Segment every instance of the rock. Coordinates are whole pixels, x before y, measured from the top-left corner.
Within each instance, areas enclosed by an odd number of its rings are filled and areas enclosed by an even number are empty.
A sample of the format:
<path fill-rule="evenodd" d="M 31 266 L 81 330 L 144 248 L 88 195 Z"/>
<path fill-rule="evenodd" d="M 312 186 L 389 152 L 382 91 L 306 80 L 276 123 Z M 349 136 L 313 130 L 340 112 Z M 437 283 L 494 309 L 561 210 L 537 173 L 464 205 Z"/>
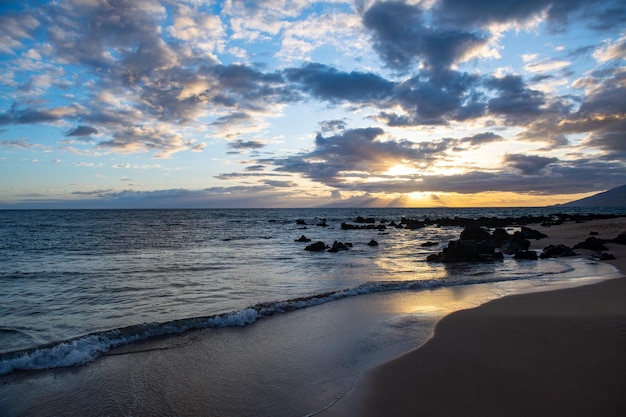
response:
<path fill-rule="evenodd" d="M 577 254 L 570 248 L 564 245 L 560 244 L 558 245 L 550 245 L 542 250 L 544 251 L 538 256 L 542 259 L 560 257 L 577 256 Z"/>
<path fill-rule="evenodd" d="M 493 233 L 492 236 L 498 246 L 501 246 L 503 243 L 511 238 L 511 236 L 505 229 L 501 228 L 496 228 Z"/>
<path fill-rule="evenodd" d="M 322 251 L 326 250 L 326 246 L 324 242 L 320 241 L 317 242 L 312 244 L 311 244 L 305 247 L 304 251 Z"/>
<path fill-rule="evenodd" d="M 328 224 L 326 223 L 326 219 L 320 219 L 320 220 L 316 225 L 316 226 L 323 227 L 328 227 Z"/>
<path fill-rule="evenodd" d="M 355 220 L 356 223 L 365 223 L 374 224 L 375 222 L 375 218 L 372 217 L 364 218 L 360 216 L 358 216 Z"/>
<path fill-rule="evenodd" d="M 299 225 L 307 225 L 306 221 L 302 219 L 298 219 L 297 221 L 296 219 L 296 224 Z"/>
<path fill-rule="evenodd" d="M 620 244 L 626 244 L 626 232 L 619 234 L 617 237 L 612 240 L 612 242 Z"/>
<path fill-rule="evenodd" d="M 429 247 L 438 245 L 438 243 L 436 242 L 428 241 L 423 243 L 419 246 L 424 247 Z"/>
<path fill-rule="evenodd" d="M 575 245 L 574 244 L 574 249 L 587 249 L 595 251 L 605 251 L 609 248 L 604 244 L 604 240 L 593 236 L 587 238 L 584 242 L 581 242 Z"/>
<path fill-rule="evenodd" d="M 328 251 L 328 252 L 335 253 L 340 251 L 341 250 L 348 250 L 348 247 L 341 242 L 335 241 L 332 246 Z"/>
<path fill-rule="evenodd" d="M 524 226 L 522 226 L 521 229 L 521 233 L 524 237 L 526 239 L 536 239 L 536 240 L 548 237 L 547 235 L 543 233 L 536 230 L 534 230 Z"/>
<path fill-rule="evenodd" d="M 520 232 L 515 232 L 509 239 L 502 243 L 502 252 L 506 254 L 512 255 L 518 252 L 523 251 L 527 251 L 530 246 L 530 240 L 525 239 L 524 235 Z"/>
<path fill-rule="evenodd" d="M 515 253 L 514 258 L 514 259 L 521 260 L 538 260 L 538 256 L 536 252 L 527 250 L 523 250 Z"/>
<path fill-rule="evenodd" d="M 462 231 L 460 236 L 460 240 L 470 240 L 481 241 L 491 239 L 492 235 L 487 231 L 480 226 L 476 225 L 472 225 L 467 227 Z"/>
<path fill-rule="evenodd" d="M 503 259 L 503 253 L 495 251 L 495 245 L 493 241 L 487 240 L 479 242 L 472 240 L 459 240 L 455 241 L 450 241 L 447 247 L 441 252 L 437 254 L 432 254 L 427 257 L 427 261 L 432 262 L 450 263 L 461 262 L 492 262 Z"/>
<path fill-rule="evenodd" d="M 592 258 L 602 261 L 613 260 L 617 259 L 616 258 L 613 254 L 605 252 L 601 252 L 603 253 L 594 253 L 592 256 Z"/>
<path fill-rule="evenodd" d="M 312 240 L 308 238 L 304 235 L 300 235 L 302 236 L 300 238 L 295 240 L 297 242 L 309 242 Z"/>
<path fill-rule="evenodd" d="M 599 235 L 599 232 L 592 231 L 588 234 L 591 236 L 595 236 Z"/>
<path fill-rule="evenodd" d="M 375 240 L 373 239 L 369 241 L 367 245 L 370 246 L 378 246 L 378 242 Z"/>

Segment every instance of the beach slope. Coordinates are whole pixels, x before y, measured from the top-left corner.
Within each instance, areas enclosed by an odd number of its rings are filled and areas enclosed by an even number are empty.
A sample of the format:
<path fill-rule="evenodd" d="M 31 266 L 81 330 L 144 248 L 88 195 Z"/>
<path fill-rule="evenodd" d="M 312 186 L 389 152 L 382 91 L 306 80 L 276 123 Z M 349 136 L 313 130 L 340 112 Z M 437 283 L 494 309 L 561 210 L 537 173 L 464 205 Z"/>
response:
<path fill-rule="evenodd" d="M 589 286 L 512 296 L 490 302 L 480 307 L 451 314 L 437 324 L 434 337 L 420 348 L 371 371 L 355 389 L 322 415 L 327 416 L 514 416 L 544 415 L 559 416 L 626 416 L 626 278 L 618 278 Z M 623 218 L 577 224 L 573 223 L 541 229 L 552 238 L 532 244 L 542 247 L 552 243 L 572 244 L 584 240 L 591 230 L 599 232 L 601 238 L 612 238 L 626 229 Z M 616 255 L 617 261 L 610 261 L 623 273 L 626 269 L 626 245 L 609 244 L 610 252 Z"/>

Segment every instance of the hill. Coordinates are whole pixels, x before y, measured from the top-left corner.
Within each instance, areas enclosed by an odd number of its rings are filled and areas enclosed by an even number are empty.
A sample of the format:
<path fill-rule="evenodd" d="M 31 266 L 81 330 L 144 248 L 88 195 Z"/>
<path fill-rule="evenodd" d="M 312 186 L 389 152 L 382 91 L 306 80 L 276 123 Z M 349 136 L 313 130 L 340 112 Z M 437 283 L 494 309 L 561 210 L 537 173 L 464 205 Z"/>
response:
<path fill-rule="evenodd" d="M 560 206 L 569 207 L 626 207 L 626 184 L 589 197 L 563 204 Z"/>

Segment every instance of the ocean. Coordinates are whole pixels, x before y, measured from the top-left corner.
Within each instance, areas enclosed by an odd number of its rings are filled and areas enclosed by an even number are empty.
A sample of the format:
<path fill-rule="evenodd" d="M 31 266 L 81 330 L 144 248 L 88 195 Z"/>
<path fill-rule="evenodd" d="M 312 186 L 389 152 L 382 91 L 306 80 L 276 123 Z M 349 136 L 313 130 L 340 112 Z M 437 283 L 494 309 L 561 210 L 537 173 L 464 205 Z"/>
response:
<path fill-rule="evenodd" d="M 593 277 L 611 276 L 615 271 L 609 266 L 584 259 L 517 261 L 510 257 L 496 263 L 447 265 L 427 263 L 425 258 L 458 237 L 462 228 L 432 225 L 414 230 L 389 226 L 403 218 L 416 219 L 543 216 L 566 211 L 558 208 L 489 209 L 316 209 L 138 210 L 9 210 L 0 212 L 0 415 L 29 415 L 34 411 L 12 392 L 14 380 L 28 378 L 32 386 L 46 392 L 67 415 L 142 415 L 152 403 L 151 415 L 213 415 L 314 415 L 352 387 L 366 369 L 427 341 L 437 320 L 447 313 L 519 290 Z M 73 394 L 59 394 L 60 387 L 50 392 L 49 383 L 62 374 L 83 381 L 103 371 L 119 388 L 129 383 L 125 372 L 150 357 L 161 378 L 172 380 L 181 369 L 169 369 L 184 355 L 195 355 L 194 365 L 183 373 L 197 382 L 193 387 L 211 385 L 210 393 L 188 391 L 190 397 L 169 399 L 161 392 L 150 402 L 136 384 L 124 389 L 116 405 L 92 404 L 85 410 L 80 389 L 72 389 Z M 351 247 L 336 253 L 305 251 L 306 246 L 317 241 L 351 243 Z M 373 218 L 379 228 L 343 230 L 341 223 L 356 224 L 358 218 Z M 296 241 L 304 234 L 311 242 Z"/>

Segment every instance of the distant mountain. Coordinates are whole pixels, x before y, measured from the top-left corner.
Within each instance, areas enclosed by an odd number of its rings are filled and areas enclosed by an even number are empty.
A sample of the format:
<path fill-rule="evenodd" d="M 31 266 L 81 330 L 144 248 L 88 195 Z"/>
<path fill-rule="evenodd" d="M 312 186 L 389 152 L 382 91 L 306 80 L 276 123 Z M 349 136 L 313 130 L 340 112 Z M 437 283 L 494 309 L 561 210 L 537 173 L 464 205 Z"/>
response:
<path fill-rule="evenodd" d="M 563 204 L 560 206 L 571 207 L 626 207 L 626 184 L 589 197 Z"/>

